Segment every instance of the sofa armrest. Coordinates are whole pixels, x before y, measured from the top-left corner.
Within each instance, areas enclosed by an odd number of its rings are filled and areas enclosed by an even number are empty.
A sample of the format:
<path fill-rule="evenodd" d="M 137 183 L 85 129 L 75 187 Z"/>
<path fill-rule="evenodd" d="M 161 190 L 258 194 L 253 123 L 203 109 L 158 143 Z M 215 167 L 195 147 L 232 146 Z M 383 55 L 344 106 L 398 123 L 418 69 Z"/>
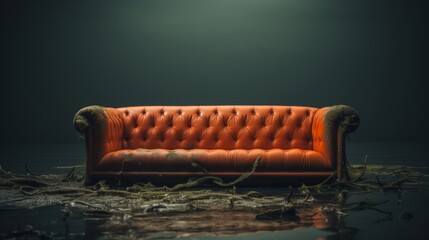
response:
<path fill-rule="evenodd" d="M 113 108 L 106 108 L 99 106 L 88 106 L 78 111 L 75 116 L 73 121 L 75 129 L 82 135 L 85 135 L 87 160 L 86 165 L 87 173 L 87 181 L 96 166 L 98 162 L 102 159 L 105 154 L 122 149 L 123 135 L 123 123 L 122 112 Z"/>
<path fill-rule="evenodd" d="M 346 165 L 345 142 L 345 136 L 353 132 L 358 128 L 360 120 L 358 114 L 352 107 L 344 105 L 337 105 L 335 106 L 327 107 L 319 109 L 314 116 L 312 126 L 313 150 L 317 151 L 323 154 L 327 160 L 331 162 L 333 167 L 337 172 L 337 178 L 341 179 L 344 173 L 347 177 Z"/>

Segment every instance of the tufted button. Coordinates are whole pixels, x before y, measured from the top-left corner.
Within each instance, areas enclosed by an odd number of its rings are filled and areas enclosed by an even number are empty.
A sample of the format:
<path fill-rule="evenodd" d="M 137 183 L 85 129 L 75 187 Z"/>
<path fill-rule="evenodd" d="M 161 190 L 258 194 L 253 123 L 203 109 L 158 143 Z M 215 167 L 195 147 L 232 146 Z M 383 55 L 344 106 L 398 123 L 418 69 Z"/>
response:
<path fill-rule="evenodd" d="M 146 110 L 142 110 L 141 114 L 144 115 L 146 115 L 147 111 L 146 113 Z"/>
<path fill-rule="evenodd" d="M 168 125 L 170 128 L 173 127 L 174 123 L 173 118 L 173 116 L 169 116 L 168 119 Z"/>
<path fill-rule="evenodd" d="M 274 109 L 272 107 L 269 111 L 270 116 L 271 115 L 274 115 Z"/>
<path fill-rule="evenodd" d="M 241 127 L 246 127 L 247 123 L 247 119 L 246 118 L 242 118 L 241 121 Z"/>
<path fill-rule="evenodd" d="M 237 112 L 235 108 L 233 108 L 231 113 L 234 115 L 237 115 Z"/>
<path fill-rule="evenodd" d="M 129 111 L 127 110 L 124 111 L 124 112 L 127 117 L 129 115 Z"/>
<path fill-rule="evenodd" d="M 215 109 L 213 112 L 214 115 L 218 115 L 219 111 L 218 113 L 218 109 Z"/>
<path fill-rule="evenodd" d="M 198 108 L 195 113 L 197 116 L 201 116 L 201 112 Z"/>
<path fill-rule="evenodd" d="M 228 123 L 227 124 L 227 120 L 224 120 L 222 123 L 224 127 L 226 127 Z"/>
<path fill-rule="evenodd" d="M 165 111 L 164 113 L 164 109 L 161 109 L 159 112 L 160 115 L 164 115 Z"/>
<path fill-rule="evenodd" d="M 192 122 L 190 118 L 187 122 L 186 120 L 186 124 L 187 128 L 191 128 L 192 126 Z"/>
<path fill-rule="evenodd" d="M 293 114 L 292 113 L 292 112 L 291 108 L 288 108 L 287 113 L 289 115 Z"/>
<path fill-rule="evenodd" d="M 150 127 L 153 128 L 155 127 L 155 121 L 153 120 L 151 120 L 149 124 Z"/>
<path fill-rule="evenodd" d="M 306 114 L 308 117 L 310 115 L 310 111 L 311 110 L 307 109 Z"/>
<path fill-rule="evenodd" d="M 256 115 L 256 112 L 254 108 L 251 110 L 251 115 Z"/>

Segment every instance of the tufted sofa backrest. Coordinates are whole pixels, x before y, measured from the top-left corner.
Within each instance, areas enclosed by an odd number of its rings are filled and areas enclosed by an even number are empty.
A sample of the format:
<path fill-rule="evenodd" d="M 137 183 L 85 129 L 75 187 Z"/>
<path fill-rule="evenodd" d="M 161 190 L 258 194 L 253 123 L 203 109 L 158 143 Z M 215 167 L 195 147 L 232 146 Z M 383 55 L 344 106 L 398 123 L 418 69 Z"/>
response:
<path fill-rule="evenodd" d="M 271 149 L 275 148 L 284 149 L 298 148 L 303 149 L 312 149 L 312 138 L 311 129 L 313 117 L 318 108 L 286 106 L 137 106 L 133 107 L 119 108 L 122 113 L 124 127 L 122 145 L 122 149 L 133 149 L 140 148 L 153 149 L 157 148 L 170 149 L 258 149 Z"/>

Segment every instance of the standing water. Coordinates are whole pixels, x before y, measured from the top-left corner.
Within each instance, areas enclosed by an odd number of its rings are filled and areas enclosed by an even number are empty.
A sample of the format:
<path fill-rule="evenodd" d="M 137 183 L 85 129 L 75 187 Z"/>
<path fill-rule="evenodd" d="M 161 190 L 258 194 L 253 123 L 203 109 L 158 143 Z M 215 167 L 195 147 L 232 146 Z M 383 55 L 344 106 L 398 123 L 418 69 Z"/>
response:
<path fill-rule="evenodd" d="M 7 190 L 0 188 L 0 238 L 13 236 L 18 237 L 25 236 L 25 232 L 31 232 L 34 238 L 42 237 L 78 239 L 84 238 L 119 239 L 148 238 L 215 239 L 219 238 L 234 239 L 399 239 L 429 239 L 429 231 L 424 231 L 429 215 L 429 196 L 428 179 L 429 155 L 426 149 L 429 143 L 350 143 L 347 147 L 347 153 L 350 164 L 361 164 L 367 154 L 368 164 L 383 165 L 404 165 L 425 174 L 415 188 L 399 191 L 382 190 L 352 195 L 346 198 L 345 206 L 359 207 L 356 203 L 364 202 L 379 203 L 375 206 L 363 208 L 359 211 L 347 212 L 340 218 L 331 218 L 322 204 L 316 202 L 309 208 L 296 212 L 300 219 L 285 219 L 257 220 L 254 211 L 235 209 L 199 211 L 132 216 L 126 214 L 117 216 L 102 213 L 90 214 L 81 207 L 75 207 L 75 203 L 40 206 L 20 208 L 18 202 L 24 200 L 21 195 L 11 196 Z M 82 173 L 85 158 L 84 145 L 18 145 L 3 146 L 1 150 L 1 164 L 4 170 L 20 175 L 27 174 L 25 167 L 35 173 L 42 174 L 67 174 L 73 166 Z M 237 189 L 244 192 L 251 190 L 273 195 L 281 195 L 289 190 L 285 188 L 269 188 Z"/>

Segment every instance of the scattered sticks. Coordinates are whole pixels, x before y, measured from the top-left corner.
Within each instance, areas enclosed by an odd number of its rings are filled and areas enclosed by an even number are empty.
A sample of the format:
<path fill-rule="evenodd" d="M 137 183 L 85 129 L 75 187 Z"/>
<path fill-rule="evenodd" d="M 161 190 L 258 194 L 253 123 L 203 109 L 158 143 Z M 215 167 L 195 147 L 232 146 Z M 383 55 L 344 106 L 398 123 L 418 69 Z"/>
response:
<path fill-rule="evenodd" d="M 70 204 L 88 208 L 85 213 L 89 216 L 108 216 L 120 214 L 130 214 L 130 216 L 139 216 L 159 213 L 199 211 L 214 209 L 252 209 L 257 212 L 256 219 L 285 220 L 296 220 L 298 216 L 296 209 L 312 207 L 316 204 L 333 204 L 338 211 L 347 212 L 353 212 L 365 210 L 371 210 L 388 215 L 392 213 L 376 208 L 386 201 L 373 203 L 365 201 L 354 203 L 347 203 L 347 197 L 358 194 L 365 194 L 377 191 L 396 191 L 402 193 L 416 186 L 409 187 L 409 183 L 414 183 L 423 175 L 416 171 L 403 166 L 368 165 L 367 160 L 368 156 L 365 156 L 364 165 L 350 166 L 354 175 L 350 181 L 342 180 L 332 181 L 337 173 L 333 174 L 319 184 L 309 186 L 303 185 L 294 191 L 294 187 L 289 186 L 286 195 L 270 195 L 257 191 L 251 190 L 246 193 L 239 193 L 235 186 L 250 177 L 256 170 L 261 160 L 261 156 L 256 159 L 251 170 L 230 182 L 225 182 L 219 177 L 213 176 L 203 167 L 193 162 L 192 165 L 203 172 L 205 176 L 171 187 L 158 187 L 148 183 L 137 183 L 128 187 L 117 184 L 110 185 L 105 182 L 100 182 L 93 186 L 87 187 L 82 186 L 83 178 L 75 173 L 75 166 L 66 175 L 45 175 L 32 172 L 25 163 L 26 176 L 19 176 L 6 171 L 0 166 L 0 187 L 21 193 L 22 197 L 16 197 L 0 202 L 0 207 L 19 206 L 26 206 L 24 200 L 32 201 L 37 200 L 48 204 Z M 195 189 L 205 184 L 217 186 L 225 189 Z M 59 201 L 46 202 L 45 198 L 49 196 Z M 121 174 L 125 163 L 125 160 L 118 175 L 120 181 Z M 383 181 L 379 177 L 383 175 Z"/>

